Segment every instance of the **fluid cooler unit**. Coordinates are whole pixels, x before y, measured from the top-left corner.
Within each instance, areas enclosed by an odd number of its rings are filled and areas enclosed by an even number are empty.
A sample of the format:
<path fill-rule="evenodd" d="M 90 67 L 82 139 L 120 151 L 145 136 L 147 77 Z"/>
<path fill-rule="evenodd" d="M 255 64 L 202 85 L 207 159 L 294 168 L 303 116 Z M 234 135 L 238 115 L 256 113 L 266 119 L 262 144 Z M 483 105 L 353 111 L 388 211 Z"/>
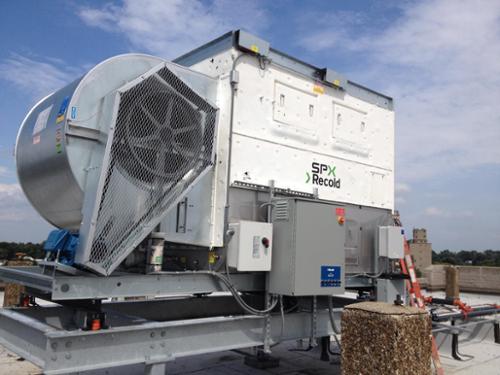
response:
<path fill-rule="evenodd" d="M 141 363 L 151 367 L 179 356 L 262 345 L 266 353 L 278 341 L 309 337 L 312 347 L 318 337 L 330 335 L 336 330 L 333 304 L 351 303 L 342 295 L 346 289 L 356 291 L 359 297 L 392 301 L 405 290 L 399 262 L 403 240 L 401 228 L 394 228 L 394 115 L 392 99 L 351 81 L 330 68 L 318 68 L 271 48 L 268 42 L 241 30 L 229 33 L 170 62 L 157 57 L 135 54 L 116 56 L 96 65 L 87 74 L 38 102 L 22 122 L 15 148 L 19 183 L 34 208 L 56 228 L 44 244 L 46 255 L 38 266 L 28 268 L 0 267 L 0 278 L 25 285 L 27 294 L 56 302 L 63 306 L 0 312 L 0 342 L 18 353 L 31 353 L 29 358 L 49 373 L 63 373 Z M 123 302 L 103 302 L 126 297 L 136 298 Z M 168 299 L 144 299 L 167 295 Z"/>
<path fill-rule="evenodd" d="M 81 78 L 42 100 L 32 109 L 22 124 L 16 148 L 19 181 L 28 198 L 41 215 L 56 226 L 79 234 L 79 243 L 74 258 L 74 264 L 107 276 L 154 230 L 165 234 L 167 241 L 210 248 L 224 248 L 229 240 L 225 234 L 228 223 L 244 220 L 262 221 L 265 210 L 252 208 L 264 203 L 248 192 L 267 189 L 271 180 L 275 189 L 310 198 L 356 206 L 378 208 L 382 217 L 393 210 L 394 120 L 391 99 L 346 80 L 330 69 L 316 70 L 304 64 L 291 69 L 292 60 L 284 55 L 274 55 L 265 42 L 244 32 L 239 32 L 235 45 L 222 45 L 222 40 L 170 63 L 154 57 L 134 54 L 114 57 L 98 65 Z M 373 265 L 370 256 L 364 255 L 358 226 L 347 216 L 342 228 L 348 229 L 347 238 L 339 237 L 332 244 L 353 271 L 369 272 Z M 238 55 L 238 50 L 251 51 Z M 344 247 L 346 241 L 356 243 Z"/>

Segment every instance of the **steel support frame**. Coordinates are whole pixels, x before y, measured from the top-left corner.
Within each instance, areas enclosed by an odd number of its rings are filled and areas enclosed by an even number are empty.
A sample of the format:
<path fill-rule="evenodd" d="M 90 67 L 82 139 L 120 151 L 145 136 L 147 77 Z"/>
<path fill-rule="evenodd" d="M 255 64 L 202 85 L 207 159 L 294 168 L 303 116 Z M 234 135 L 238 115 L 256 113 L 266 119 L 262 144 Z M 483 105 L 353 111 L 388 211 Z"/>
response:
<path fill-rule="evenodd" d="M 439 349 L 440 353 L 445 353 L 451 355 L 456 359 L 453 355 L 456 348 L 459 344 L 464 344 L 478 340 L 490 340 L 494 343 L 494 327 L 497 320 L 495 316 L 489 316 L 491 317 L 471 318 L 467 321 L 455 320 L 455 325 L 443 323 L 433 323 L 433 333 L 436 339 L 436 343 Z M 452 340 L 456 340 L 455 344 Z"/>
<path fill-rule="evenodd" d="M 89 273 L 80 272 L 76 275 L 68 275 L 58 272 L 53 275 L 44 275 L 39 267 L 0 267 L 0 278 L 7 282 L 22 284 L 43 294 L 50 294 L 52 300 L 57 301 L 85 299 L 98 299 L 151 296 L 181 294 L 205 294 L 222 291 L 227 291 L 226 287 L 216 279 L 206 274 L 195 274 L 183 275 L 180 271 L 179 275 L 165 274 L 160 273 L 152 274 L 121 273 L 107 277 L 102 277 Z M 238 290 L 247 291 L 261 291 L 265 289 L 264 276 L 250 273 L 239 273 L 231 275 L 231 279 Z"/>
<path fill-rule="evenodd" d="M 477 318 L 466 322 L 462 322 L 457 325 L 450 325 L 443 323 L 437 323 L 433 322 L 433 327 L 432 332 L 435 333 L 451 334 L 464 332 L 467 333 L 471 333 L 470 327 L 473 327 L 486 324 L 495 324 L 496 320 L 493 318 Z M 455 320 L 455 322 L 459 322 L 461 320 Z"/>
<path fill-rule="evenodd" d="M 184 275 L 180 271 L 178 275 L 164 273 L 150 274 L 126 273 L 118 273 L 105 278 L 91 273 L 79 271 L 76 275 L 70 275 L 59 272 L 49 275 L 42 273 L 42 268 L 34 266 L 32 267 L 0 267 L 0 279 L 8 282 L 20 284 L 29 287 L 40 296 L 45 294 L 50 296 L 50 300 L 57 301 L 87 299 L 99 299 L 184 294 L 206 294 L 223 291 L 228 291 L 226 287 L 218 280 L 207 274 L 194 274 Z M 262 274 L 248 273 L 236 273 L 231 275 L 231 280 L 238 291 L 265 291 L 265 278 Z M 346 282 L 346 288 L 372 288 L 366 279 L 354 279 Z"/>
<path fill-rule="evenodd" d="M 0 343 L 11 350 L 42 368 L 45 374 L 52 375 L 138 364 L 144 364 L 146 372 L 162 368 L 161 364 L 180 357 L 263 345 L 265 340 L 264 330 L 266 317 L 245 315 L 233 316 L 223 316 L 162 322 L 158 321 L 143 321 L 138 324 L 122 325 L 98 331 L 65 330 L 46 323 L 48 315 L 53 319 L 61 307 L 53 307 L 55 314 L 49 314 L 45 311 L 52 307 L 44 307 L 44 316 L 37 318 L 36 314 L 26 315 L 26 309 L 0 310 Z M 281 317 L 279 313 L 271 315 L 270 320 L 271 334 L 273 342 L 310 337 L 311 331 L 311 316 L 309 312 L 299 312 L 286 315 L 285 320 L 286 331 L 281 333 Z M 318 310 L 316 320 L 316 329 L 318 336 L 326 336 L 333 333 L 330 323 L 327 310 Z"/>
<path fill-rule="evenodd" d="M 267 316 L 244 315 L 231 296 L 218 293 L 205 298 L 192 298 L 226 290 L 225 286 L 208 274 L 152 274 L 148 275 L 120 273 L 107 277 L 100 277 L 80 270 L 75 276 L 57 272 L 47 276 L 40 267 L 0 267 L 0 278 L 6 281 L 26 285 L 28 292 L 68 306 L 50 306 L 0 310 L 0 344 L 42 368 L 45 374 L 60 374 L 133 365 L 144 367 L 145 373 L 163 372 L 165 363 L 179 357 L 227 350 L 269 345 L 281 341 L 326 336 L 333 334 L 325 301 L 318 301 L 316 311 L 301 311 L 285 315 L 285 330 L 281 333 L 281 316 L 280 312 Z M 97 331 L 84 331 L 75 326 L 75 303 L 117 297 L 151 297 L 160 295 L 171 297 L 161 299 L 103 303 L 103 310 L 110 320 L 110 328 Z M 231 274 L 231 280 L 239 290 L 252 292 L 265 290 L 265 280 L 262 275 L 249 273 Z M 259 304 L 258 295 L 247 295 L 255 306 Z M 341 297 L 336 303 L 343 305 L 351 302 Z M 308 310 L 311 306 L 303 300 L 301 306 Z"/>

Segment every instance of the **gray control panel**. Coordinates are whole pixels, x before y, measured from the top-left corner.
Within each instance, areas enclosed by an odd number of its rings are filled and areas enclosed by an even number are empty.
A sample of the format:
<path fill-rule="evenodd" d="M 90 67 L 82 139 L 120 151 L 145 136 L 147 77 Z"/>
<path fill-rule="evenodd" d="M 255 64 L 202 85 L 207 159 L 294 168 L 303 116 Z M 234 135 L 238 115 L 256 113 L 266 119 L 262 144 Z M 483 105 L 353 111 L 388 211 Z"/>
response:
<path fill-rule="evenodd" d="M 312 200 L 293 198 L 275 199 L 273 206 L 273 235 L 274 239 L 272 265 L 269 280 L 269 289 L 271 293 L 300 296 L 305 295 L 324 295 L 341 294 L 345 291 L 344 282 L 345 273 L 344 266 L 345 254 L 344 250 L 345 240 L 345 211 L 343 206 Z"/>

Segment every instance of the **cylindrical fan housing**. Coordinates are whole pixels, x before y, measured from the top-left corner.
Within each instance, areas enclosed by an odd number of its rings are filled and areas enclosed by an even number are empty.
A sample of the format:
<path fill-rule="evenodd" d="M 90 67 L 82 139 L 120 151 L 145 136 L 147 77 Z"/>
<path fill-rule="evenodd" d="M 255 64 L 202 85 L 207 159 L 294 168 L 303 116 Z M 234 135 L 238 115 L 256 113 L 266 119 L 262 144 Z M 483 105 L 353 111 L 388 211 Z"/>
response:
<path fill-rule="evenodd" d="M 53 225 L 62 228 L 77 230 L 81 225 L 85 185 L 88 169 L 100 166 L 92 164 L 92 156 L 98 147 L 103 148 L 111 121 L 110 105 L 106 106 L 111 94 L 120 87 L 164 61 L 160 58 L 138 54 L 128 54 L 114 57 L 100 63 L 82 77 L 41 100 L 30 111 L 22 123 L 16 142 L 16 157 L 18 177 L 21 187 L 31 203 L 40 214 Z"/>

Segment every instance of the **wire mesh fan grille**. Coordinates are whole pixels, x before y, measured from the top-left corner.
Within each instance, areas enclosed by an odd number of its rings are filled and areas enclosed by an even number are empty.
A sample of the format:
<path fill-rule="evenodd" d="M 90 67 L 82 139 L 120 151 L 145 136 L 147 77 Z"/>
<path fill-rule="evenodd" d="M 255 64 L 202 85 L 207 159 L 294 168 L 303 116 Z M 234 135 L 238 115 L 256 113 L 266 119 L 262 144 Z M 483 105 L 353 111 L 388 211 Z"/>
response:
<path fill-rule="evenodd" d="M 103 187 L 89 259 L 93 263 L 110 273 L 137 244 L 152 231 L 166 211 L 181 198 L 185 190 L 212 162 L 216 109 L 199 96 L 174 74 L 168 68 L 164 67 L 127 91 L 121 93 L 106 175 Z"/>

